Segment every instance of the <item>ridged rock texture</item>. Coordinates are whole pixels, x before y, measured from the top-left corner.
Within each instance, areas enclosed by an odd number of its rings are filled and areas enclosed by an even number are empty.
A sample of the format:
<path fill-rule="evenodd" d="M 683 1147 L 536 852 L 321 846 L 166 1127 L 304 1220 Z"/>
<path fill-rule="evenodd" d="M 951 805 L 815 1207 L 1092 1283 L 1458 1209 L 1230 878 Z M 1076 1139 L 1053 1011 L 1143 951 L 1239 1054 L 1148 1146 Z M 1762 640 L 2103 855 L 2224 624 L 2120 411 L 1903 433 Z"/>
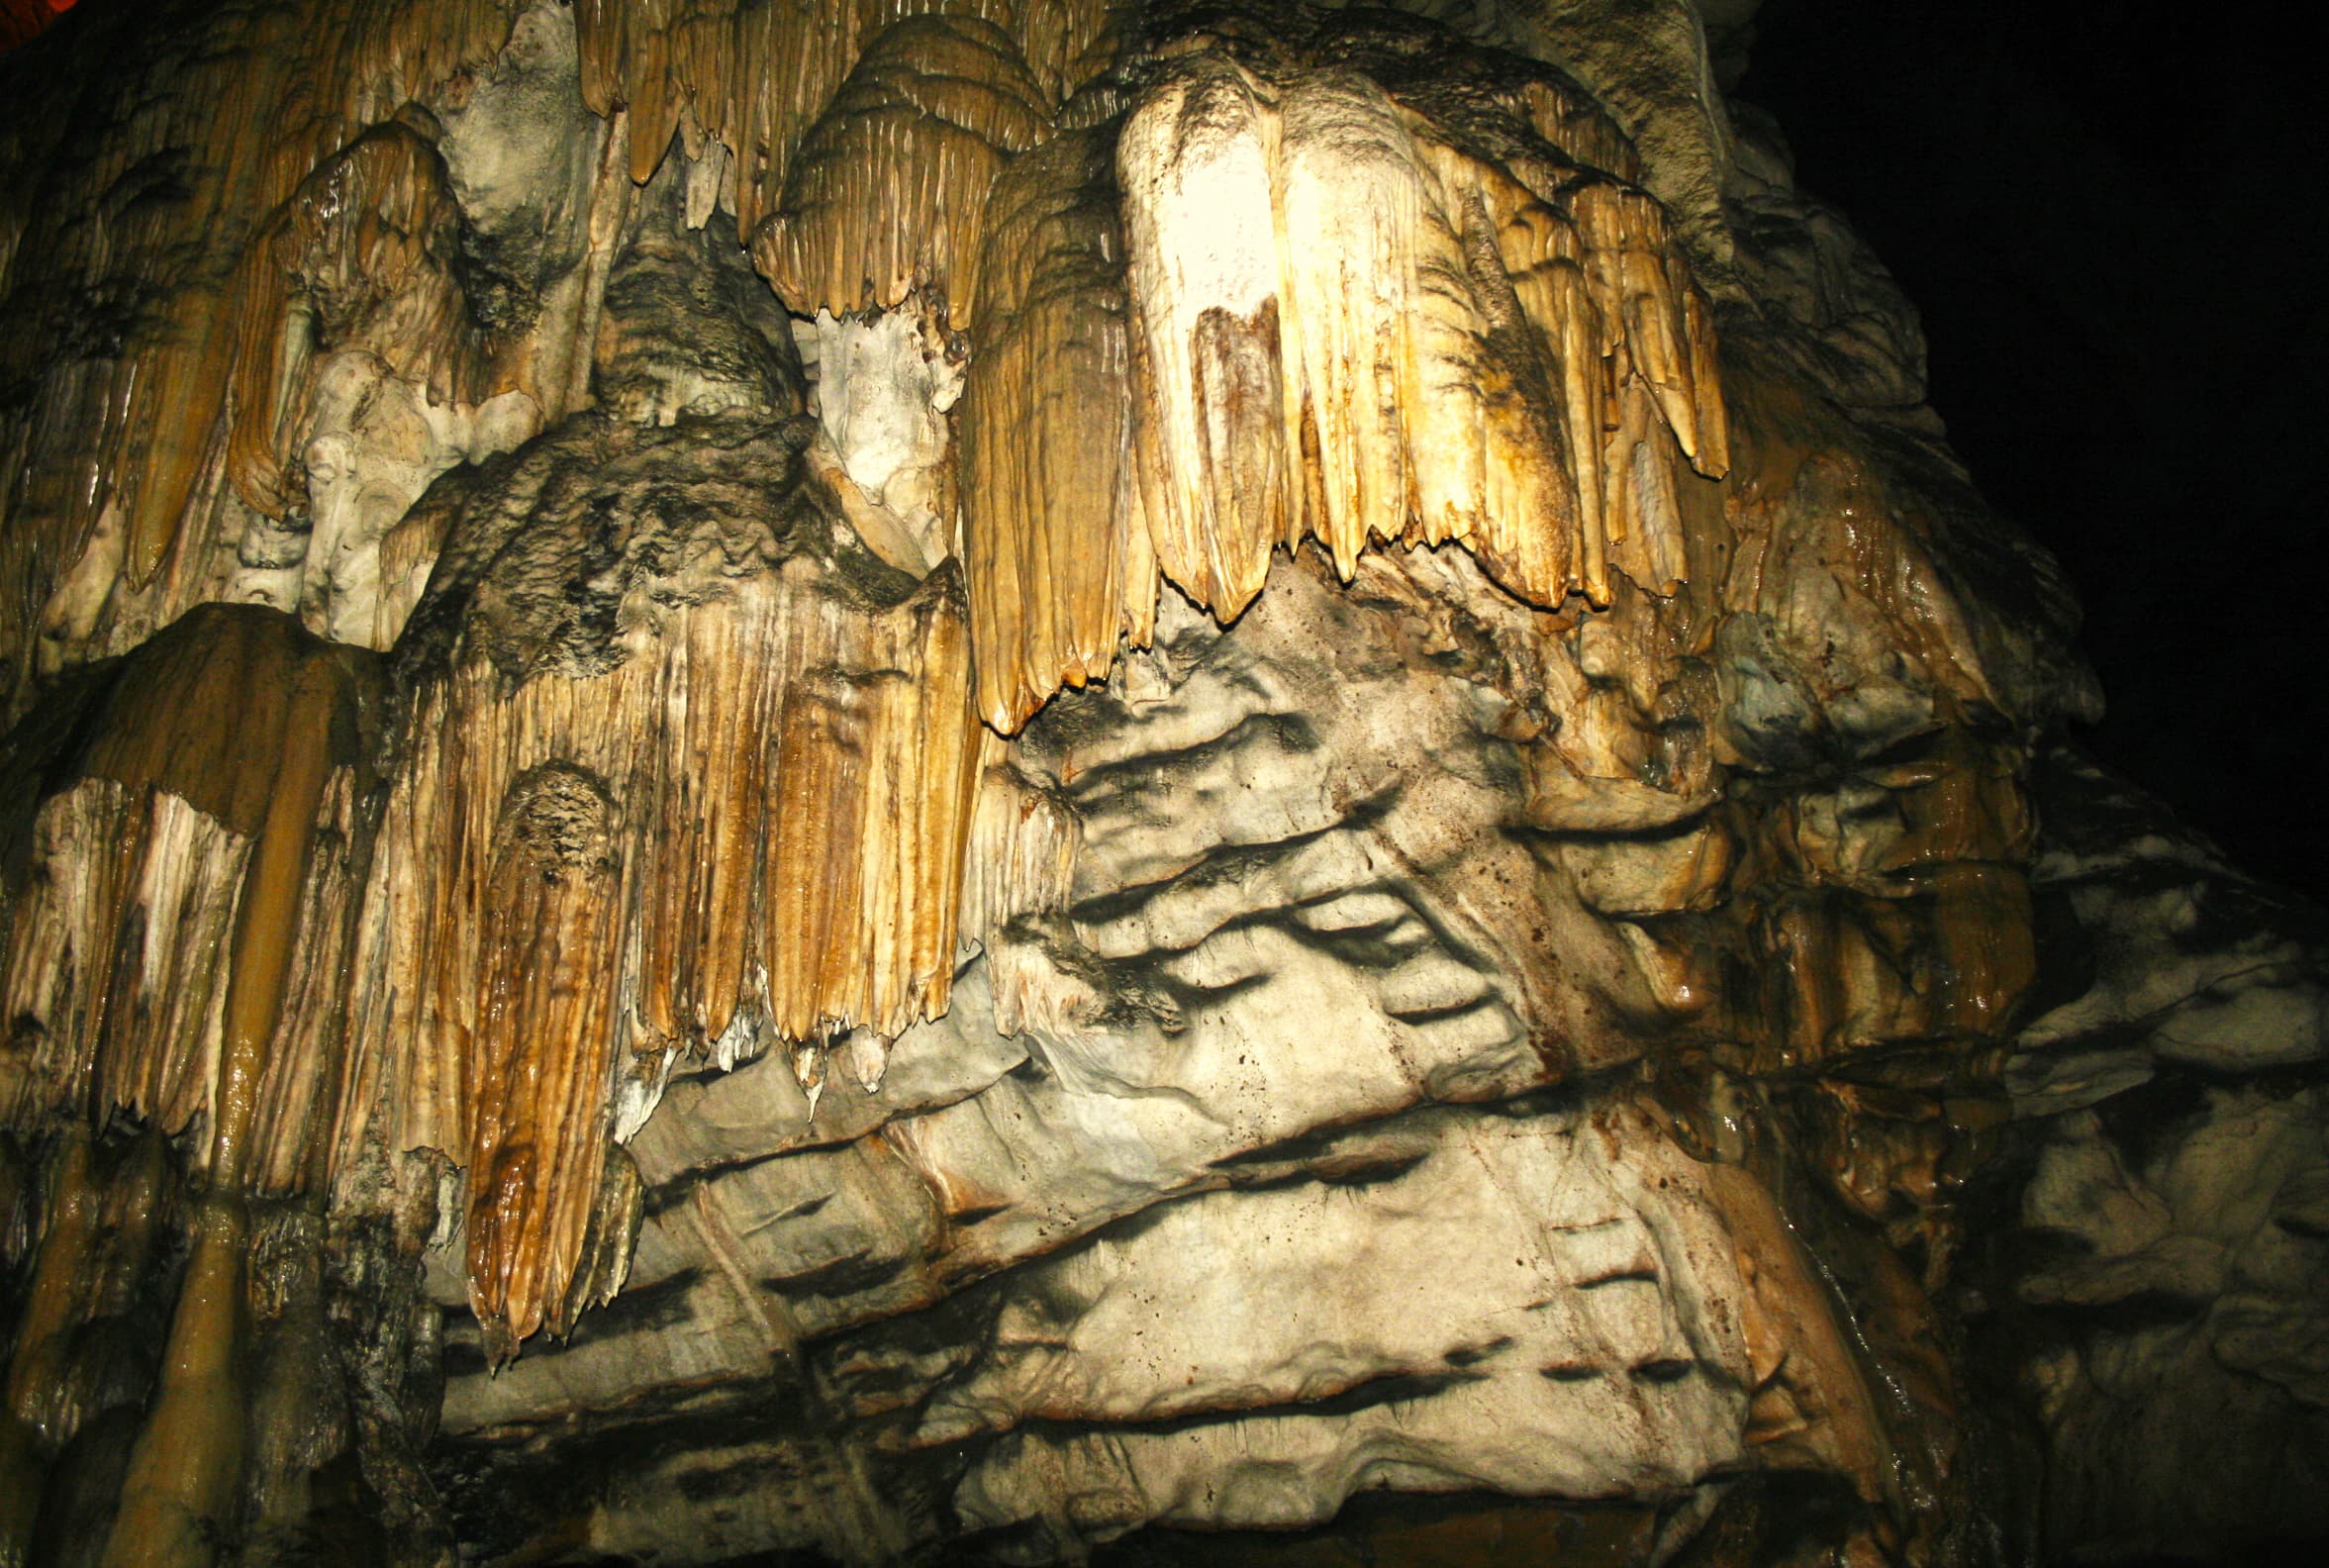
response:
<path fill-rule="evenodd" d="M 2230 1560 L 2329 1532 L 2329 942 L 2312 908 L 2244 877 L 2064 739 L 2097 703 L 2053 562 L 1984 507 L 1925 408 L 1916 318 L 1843 223 L 1794 186 L 1775 131 L 1721 102 L 1704 40 L 1751 8 L 1671 0 L 1427 0 L 1386 9 L 1245 0 L 91 0 L 0 65 L 0 1565 L 1257 1561 L 1997 1565 L 2154 1555 Z"/>

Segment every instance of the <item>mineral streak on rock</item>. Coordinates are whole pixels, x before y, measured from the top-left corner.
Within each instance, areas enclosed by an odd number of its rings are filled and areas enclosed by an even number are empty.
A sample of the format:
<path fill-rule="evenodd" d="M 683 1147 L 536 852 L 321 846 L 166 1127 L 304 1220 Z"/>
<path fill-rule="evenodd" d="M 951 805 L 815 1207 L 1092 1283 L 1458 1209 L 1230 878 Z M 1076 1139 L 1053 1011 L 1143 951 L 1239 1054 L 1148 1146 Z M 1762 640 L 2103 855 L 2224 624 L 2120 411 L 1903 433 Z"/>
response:
<path fill-rule="evenodd" d="M 1700 13 L 1737 34 L 1729 0 L 1422 0 L 1395 9 L 1247 0 L 418 0 L 91 5 L 0 68 L 1 342 L 0 683 L 12 729 L 0 745 L 0 1563 L 834 1559 L 1066 1561 L 1327 1525 L 1356 1553 L 1973 1565 L 2323 1534 L 2321 1315 L 2329 1258 L 2319 918 L 2240 877 L 2059 744 L 2094 702 L 2053 564 L 1980 506 L 1925 411 L 1915 318 L 1844 226 L 1794 187 L 1773 133 L 1714 93 Z"/>

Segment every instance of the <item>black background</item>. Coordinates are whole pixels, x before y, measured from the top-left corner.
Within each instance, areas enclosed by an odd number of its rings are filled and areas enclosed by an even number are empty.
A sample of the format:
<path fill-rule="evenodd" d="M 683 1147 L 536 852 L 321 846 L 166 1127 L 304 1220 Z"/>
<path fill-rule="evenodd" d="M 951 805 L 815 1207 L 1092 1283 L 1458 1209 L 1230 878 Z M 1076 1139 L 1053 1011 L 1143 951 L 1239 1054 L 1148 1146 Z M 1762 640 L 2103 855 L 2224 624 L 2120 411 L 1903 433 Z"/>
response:
<path fill-rule="evenodd" d="M 2318 669 L 2328 573 L 2316 545 L 2329 358 L 2323 302 L 2329 102 L 2304 5 L 2103 6 L 2047 0 L 1766 0 L 1737 96 L 1773 112 L 1795 147 L 1798 184 L 1841 208 L 1920 307 L 1929 341 L 1932 400 L 1987 497 L 2061 556 L 2088 612 L 2084 639 L 2102 677 L 2110 713 L 2085 740 L 2106 763 L 2165 796 L 2246 867 L 2318 898 L 2329 888 L 2329 837 L 2320 825 L 2329 676 Z"/>

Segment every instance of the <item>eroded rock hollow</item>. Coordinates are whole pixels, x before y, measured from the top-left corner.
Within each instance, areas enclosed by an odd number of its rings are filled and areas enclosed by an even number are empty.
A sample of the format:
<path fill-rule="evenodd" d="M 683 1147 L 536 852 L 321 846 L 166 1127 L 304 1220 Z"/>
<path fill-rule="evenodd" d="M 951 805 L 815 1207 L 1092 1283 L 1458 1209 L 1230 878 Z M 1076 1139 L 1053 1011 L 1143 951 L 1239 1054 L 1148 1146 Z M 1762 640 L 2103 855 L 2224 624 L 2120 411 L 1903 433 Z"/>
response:
<path fill-rule="evenodd" d="M 2318 917 L 2244 876 L 2063 741 L 2097 701 L 2053 562 L 1984 507 L 1925 408 L 1916 317 L 1843 223 L 1794 187 L 1778 131 L 1715 84 L 1753 6 L 1725 0 L 1427 0 L 1384 9 L 1240 0 L 92 0 L 0 65 L 0 910 L 1 1564 L 1276 1561 L 2008 1564 L 2147 1553 L 2228 1559 L 2329 1532 L 2329 1201 Z"/>

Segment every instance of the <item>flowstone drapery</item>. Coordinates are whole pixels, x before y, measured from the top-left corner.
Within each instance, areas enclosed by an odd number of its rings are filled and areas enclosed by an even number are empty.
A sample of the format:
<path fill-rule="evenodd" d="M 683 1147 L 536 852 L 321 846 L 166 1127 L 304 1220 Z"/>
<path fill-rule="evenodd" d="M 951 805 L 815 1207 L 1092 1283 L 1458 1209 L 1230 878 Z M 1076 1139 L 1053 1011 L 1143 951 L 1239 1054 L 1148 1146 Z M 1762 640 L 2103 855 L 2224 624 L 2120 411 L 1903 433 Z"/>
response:
<path fill-rule="evenodd" d="M 1282 1530 L 1401 1560 L 1996 1563 L 2088 1550 L 2221 1551 L 2324 1530 L 2322 941 L 2311 914 L 2239 878 L 2061 743 L 2095 702 L 2052 562 L 1980 505 L 1924 409 L 1915 319 L 1847 229 L 1793 187 L 1775 132 L 1720 101 L 1705 41 L 1743 8 L 1638 0 L 1350 6 L 1155 0 L 424 0 L 83 5 L 4 75 L 0 577 L 0 1221 L 11 1355 L 0 1423 L 0 1563 L 729 1561 L 785 1550 L 851 1562 L 1271 1554 Z"/>

